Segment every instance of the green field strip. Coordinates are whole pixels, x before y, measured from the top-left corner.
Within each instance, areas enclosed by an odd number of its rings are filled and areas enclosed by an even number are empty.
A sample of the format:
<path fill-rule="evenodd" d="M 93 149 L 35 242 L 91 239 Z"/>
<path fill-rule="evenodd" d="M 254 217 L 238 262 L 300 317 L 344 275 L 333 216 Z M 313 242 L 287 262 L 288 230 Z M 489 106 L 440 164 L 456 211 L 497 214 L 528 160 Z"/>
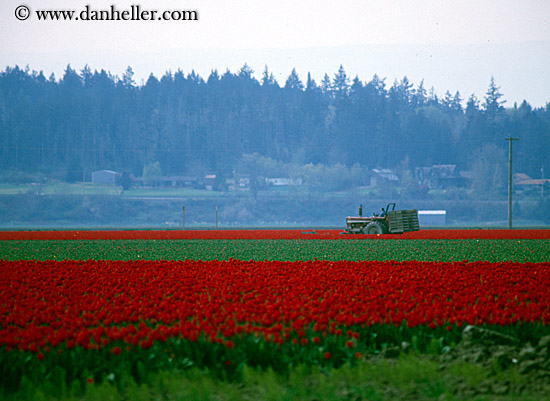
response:
<path fill-rule="evenodd" d="M 394 240 L 390 241 L 368 240 L 172 240 L 135 240 L 41 241 L 0 241 L 0 258 L 7 260 L 183 260 L 228 260 L 232 258 L 242 260 L 281 260 L 285 261 L 308 260 L 342 260 L 359 261 L 363 260 L 428 261 L 480 261 L 499 262 L 510 261 L 522 263 L 527 262 L 546 262 L 550 260 L 550 240 L 472 240 Z"/>

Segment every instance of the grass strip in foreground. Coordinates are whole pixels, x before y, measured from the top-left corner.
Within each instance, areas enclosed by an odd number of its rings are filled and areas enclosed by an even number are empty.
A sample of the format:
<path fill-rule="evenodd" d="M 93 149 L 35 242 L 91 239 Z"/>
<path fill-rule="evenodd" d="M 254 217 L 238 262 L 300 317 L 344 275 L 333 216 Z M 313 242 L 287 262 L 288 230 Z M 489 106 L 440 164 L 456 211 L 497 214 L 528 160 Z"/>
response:
<path fill-rule="evenodd" d="M 240 378 L 233 381 L 220 380 L 207 371 L 193 368 L 182 371 L 170 370 L 148 374 L 136 379 L 130 375 L 125 375 L 116 382 L 108 380 L 97 382 L 90 378 L 82 383 L 77 381 L 58 384 L 51 381 L 34 383 L 25 378 L 17 392 L 0 393 L 3 400 L 57 400 L 61 401 L 84 400 L 94 400 L 114 401 L 122 399 L 135 400 L 204 400 L 239 401 L 244 399 L 267 400 L 416 400 L 457 400 L 546 401 L 549 387 L 543 383 L 535 384 L 533 377 L 520 373 L 514 368 L 504 370 L 487 368 L 479 364 L 460 361 L 442 365 L 439 357 L 431 355 L 404 354 L 394 359 L 374 357 L 362 361 L 353 366 L 343 366 L 337 369 L 326 369 L 321 367 L 300 365 L 289 369 L 285 374 L 276 373 L 271 369 L 264 370 L 245 367 Z"/>

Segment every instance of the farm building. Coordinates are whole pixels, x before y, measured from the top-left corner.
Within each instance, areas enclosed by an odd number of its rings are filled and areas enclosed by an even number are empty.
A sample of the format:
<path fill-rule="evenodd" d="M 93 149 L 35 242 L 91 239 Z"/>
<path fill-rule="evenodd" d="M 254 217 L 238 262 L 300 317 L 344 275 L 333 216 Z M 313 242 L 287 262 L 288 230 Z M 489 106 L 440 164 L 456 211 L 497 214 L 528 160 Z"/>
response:
<path fill-rule="evenodd" d="M 374 187 L 378 187 L 382 186 L 399 181 L 398 177 L 392 170 L 388 169 L 372 169 L 370 172 L 370 186 Z"/>
<path fill-rule="evenodd" d="M 295 178 L 266 178 L 265 180 L 267 185 L 280 186 L 298 186 L 303 184 L 301 183 L 303 183 L 301 178 L 293 179 Z"/>
<path fill-rule="evenodd" d="M 517 173 L 513 175 L 513 184 L 516 189 L 520 188 L 524 190 L 535 191 L 540 191 L 540 196 L 544 197 L 545 190 L 545 188 L 550 188 L 550 179 L 546 178 L 534 179 L 525 174 L 521 173 Z"/>
<path fill-rule="evenodd" d="M 206 190 L 217 191 L 225 191 L 226 189 L 226 183 L 224 178 L 220 175 L 213 174 L 209 174 L 204 176 L 204 182 L 205 188 Z"/>
<path fill-rule="evenodd" d="M 150 178 L 147 180 L 150 186 L 157 187 L 195 187 L 198 181 L 197 178 L 189 176 L 158 176 L 160 177 Z M 138 178 L 134 180 L 138 185 L 144 185 L 144 181 L 143 178 Z"/>
<path fill-rule="evenodd" d="M 446 210 L 418 210 L 418 218 L 420 226 L 425 226 L 446 225 Z"/>
<path fill-rule="evenodd" d="M 116 185 L 118 180 L 123 174 L 113 171 L 109 170 L 101 170 L 99 171 L 92 172 L 92 183 L 98 185 Z"/>
<path fill-rule="evenodd" d="M 414 171 L 415 178 L 419 185 L 428 187 L 431 189 L 443 189 L 457 187 L 468 187 L 471 179 L 471 173 L 466 171 L 459 171 L 456 165 L 434 165 L 430 167 L 416 167 Z"/>

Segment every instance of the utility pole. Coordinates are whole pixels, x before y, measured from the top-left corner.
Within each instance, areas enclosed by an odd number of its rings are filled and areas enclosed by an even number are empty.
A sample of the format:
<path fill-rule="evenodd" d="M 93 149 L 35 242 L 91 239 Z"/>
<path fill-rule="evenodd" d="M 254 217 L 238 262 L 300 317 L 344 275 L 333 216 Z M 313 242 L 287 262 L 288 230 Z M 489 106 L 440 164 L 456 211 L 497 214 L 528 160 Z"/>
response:
<path fill-rule="evenodd" d="M 541 179 L 540 188 L 540 195 L 541 199 L 544 198 L 544 163 L 540 169 L 540 181 Z"/>
<path fill-rule="evenodd" d="M 520 139 L 518 138 L 508 137 L 504 139 L 509 141 L 509 156 L 508 187 L 508 229 L 512 229 L 512 141 Z"/>

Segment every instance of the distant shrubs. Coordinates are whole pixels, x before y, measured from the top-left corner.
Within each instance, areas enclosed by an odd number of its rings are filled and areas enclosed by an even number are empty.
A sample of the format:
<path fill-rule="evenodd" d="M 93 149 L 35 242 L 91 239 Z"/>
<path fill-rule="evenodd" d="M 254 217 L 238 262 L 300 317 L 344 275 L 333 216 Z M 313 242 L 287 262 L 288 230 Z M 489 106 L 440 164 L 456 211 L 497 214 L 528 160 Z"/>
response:
<path fill-rule="evenodd" d="M 43 183 L 47 181 L 47 177 L 42 173 L 30 173 L 14 169 L 8 169 L 0 173 L 0 182 L 6 183 L 17 184 L 39 183 Z"/>

